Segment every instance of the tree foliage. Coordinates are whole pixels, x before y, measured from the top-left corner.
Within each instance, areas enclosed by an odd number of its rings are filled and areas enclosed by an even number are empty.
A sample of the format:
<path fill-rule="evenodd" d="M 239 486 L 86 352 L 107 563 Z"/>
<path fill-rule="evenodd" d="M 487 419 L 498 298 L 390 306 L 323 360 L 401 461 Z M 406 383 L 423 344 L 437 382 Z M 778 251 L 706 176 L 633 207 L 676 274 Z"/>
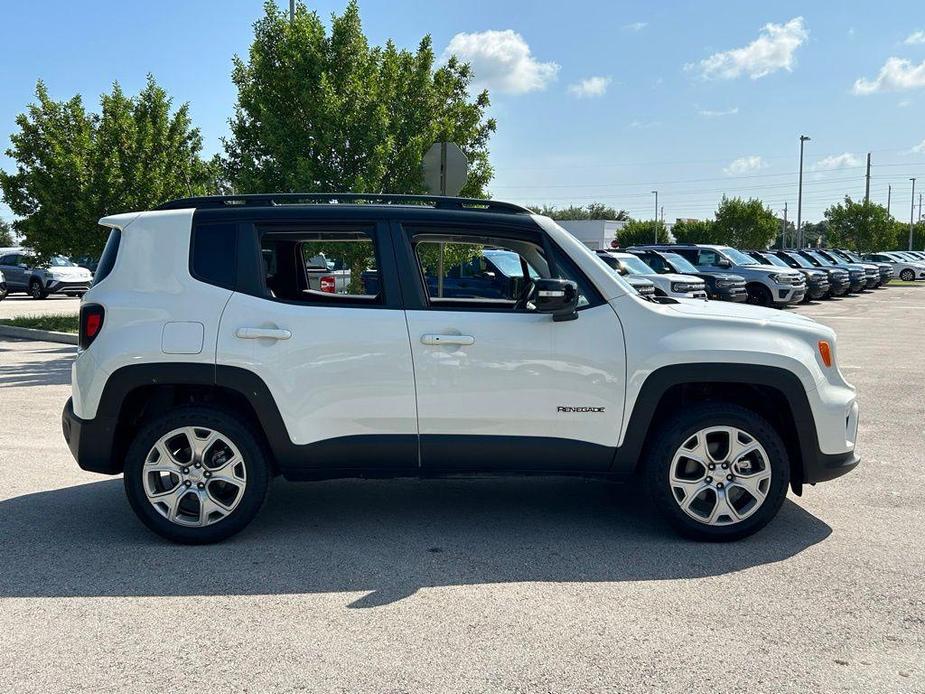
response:
<path fill-rule="evenodd" d="M 635 245 L 658 243 L 670 243 L 670 238 L 666 226 L 663 221 L 647 220 L 630 220 L 623 229 L 619 230 L 617 238 L 621 247 L 629 247 Z"/>
<path fill-rule="evenodd" d="M 3 220 L 0 220 L 0 247 L 10 247 L 15 245 L 15 241 L 10 224 Z"/>
<path fill-rule="evenodd" d="M 424 153 L 435 141 L 456 141 L 469 160 L 469 177 L 460 195 L 483 198 L 493 173 L 488 160 L 488 141 L 497 124 L 485 115 L 490 101 L 486 90 L 470 100 L 467 92 L 472 76 L 470 66 L 452 58 L 437 68 L 430 35 L 423 38 L 415 52 L 400 50 L 389 40 L 384 47 L 371 47 L 363 32 L 356 1 L 350 0 L 342 16 L 333 15 L 329 34 L 321 18 L 299 2 L 293 23 L 275 1 L 266 0 L 264 16 L 255 23 L 255 35 L 246 61 L 235 56 L 232 79 L 239 93 L 234 115 L 230 121 L 231 136 L 225 140 L 227 178 L 238 192 L 297 191 L 326 192 L 426 193 L 421 166 Z"/>
<path fill-rule="evenodd" d="M 725 239 L 720 237 L 720 232 L 714 220 L 679 220 L 672 227 L 671 232 L 677 243 L 698 243 L 711 244 L 726 243 Z"/>
<path fill-rule="evenodd" d="M 15 119 L 19 130 L 11 136 L 11 146 L 6 152 L 16 163 L 16 173 L 0 172 L 0 184 L 5 202 L 19 218 L 12 224 L 27 246 L 32 247 L 40 257 L 55 254 L 94 256 L 100 254 L 108 233 L 97 226 L 98 219 L 110 213 L 147 209 L 172 198 L 207 193 L 215 186 L 214 167 L 199 158 L 202 144 L 199 129 L 193 128 L 186 103 L 171 113 L 172 101 L 151 75 L 144 89 L 135 97 L 126 96 L 117 82 L 110 93 L 100 96 L 101 113 L 88 113 L 79 94 L 66 101 L 53 101 L 41 80 L 36 84 L 36 101 Z"/>
<path fill-rule="evenodd" d="M 854 201 L 847 195 L 843 202 L 832 205 L 825 212 L 827 227 L 826 244 L 835 247 L 845 247 L 863 253 L 897 246 L 897 225 L 884 206 L 872 202 Z"/>
<path fill-rule="evenodd" d="M 716 213 L 714 227 L 720 243 L 725 243 L 737 248 L 752 249 L 765 249 L 779 234 L 780 226 L 773 212 L 759 199 L 728 198 L 724 196 Z"/>
<path fill-rule="evenodd" d="M 547 205 L 537 206 L 531 206 L 530 209 L 538 214 L 544 215 L 556 220 L 600 220 L 625 221 L 629 219 L 627 212 L 599 202 L 593 202 L 583 207 L 572 205 L 562 208 Z"/>

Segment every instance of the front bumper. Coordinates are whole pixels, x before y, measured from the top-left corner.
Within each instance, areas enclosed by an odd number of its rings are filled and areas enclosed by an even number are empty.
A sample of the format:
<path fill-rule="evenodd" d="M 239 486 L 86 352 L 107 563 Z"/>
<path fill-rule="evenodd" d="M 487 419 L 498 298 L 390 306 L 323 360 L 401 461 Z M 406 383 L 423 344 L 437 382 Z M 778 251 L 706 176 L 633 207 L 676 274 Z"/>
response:
<path fill-rule="evenodd" d="M 76 293 L 89 291 L 90 281 L 76 282 L 69 282 L 50 280 L 45 284 L 47 293 Z"/>
<path fill-rule="evenodd" d="M 820 282 L 809 284 L 807 286 L 807 293 L 810 299 L 818 299 L 827 295 L 830 290 L 830 284 L 827 282 Z"/>
<path fill-rule="evenodd" d="M 780 305 L 792 303 L 796 303 L 801 302 L 806 292 L 806 285 L 778 285 L 772 292 L 774 303 Z"/>
<path fill-rule="evenodd" d="M 114 462 L 113 449 L 114 435 L 117 422 L 113 419 L 99 416 L 90 420 L 82 420 L 74 414 L 72 398 L 68 398 L 62 414 L 62 428 L 65 440 L 79 467 L 87 471 L 108 474 L 118 474 L 122 468 Z"/>
<path fill-rule="evenodd" d="M 741 287 L 737 286 L 728 288 L 716 288 L 708 292 L 709 299 L 734 302 L 739 303 L 747 301 L 748 296 L 746 288 L 743 284 Z"/>
<path fill-rule="evenodd" d="M 832 455 L 818 453 L 814 459 L 804 459 L 803 473 L 804 477 L 803 482 L 810 484 L 828 481 L 846 474 L 855 468 L 861 461 L 855 450 Z"/>

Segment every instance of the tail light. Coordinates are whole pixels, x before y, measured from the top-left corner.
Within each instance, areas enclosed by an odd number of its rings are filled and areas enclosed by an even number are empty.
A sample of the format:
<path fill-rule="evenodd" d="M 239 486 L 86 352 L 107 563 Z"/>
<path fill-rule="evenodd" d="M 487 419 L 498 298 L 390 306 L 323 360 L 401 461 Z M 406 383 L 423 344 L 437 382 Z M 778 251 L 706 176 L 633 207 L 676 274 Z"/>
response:
<path fill-rule="evenodd" d="M 95 304 L 85 304 L 80 308 L 79 325 L 79 347 L 86 350 L 93 342 L 99 334 L 103 325 L 105 313 L 104 309 L 101 305 Z"/>
<path fill-rule="evenodd" d="M 335 281 L 335 277 L 330 275 L 326 276 L 322 276 L 320 279 L 320 291 L 328 293 L 335 293 L 335 287 L 336 283 Z"/>

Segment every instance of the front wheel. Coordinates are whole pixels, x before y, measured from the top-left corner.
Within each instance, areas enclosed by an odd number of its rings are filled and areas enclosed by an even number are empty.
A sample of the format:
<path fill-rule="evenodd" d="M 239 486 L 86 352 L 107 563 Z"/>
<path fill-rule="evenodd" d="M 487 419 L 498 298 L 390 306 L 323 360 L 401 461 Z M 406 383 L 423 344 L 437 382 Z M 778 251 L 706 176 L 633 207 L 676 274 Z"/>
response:
<path fill-rule="evenodd" d="M 243 529 L 257 515 L 266 495 L 269 473 L 266 457 L 255 433 L 241 420 L 223 411 L 205 407 L 188 406 L 174 410 L 151 421 L 136 437 L 128 451 L 124 472 L 124 486 L 130 505 L 144 524 L 159 535 L 175 542 L 190 544 L 212 543 L 228 538 Z"/>
<path fill-rule="evenodd" d="M 6 285 L 5 284 L 1 286 L 0 287 L 0 301 L 1 301 L 7 297 L 8 293 L 8 289 Z"/>
<path fill-rule="evenodd" d="M 778 512 L 786 496 L 790 475 L 789 462 L 784 444 L 772 426 L 754 412 L 733 404 L 715 404 L 692 408 L 670 420 L 664 425 L 646 455 L 644 466 L 647 485 L 655 506 L 679 533 L 693 539 L 709 541 L 731 541 L 751 535 L 769 522 Z"/>
<path fill-rule="evenodd" d="M 43 287 L 40 281 L 36 279 L 32 279 L 29 285 L 29 293 L 33 299 L 43 299 L 47 298 L 48 294 Z"/>
<path fill-rule="evenodd" d="M 771 293 L 767 288 L 759 284 L 750 284 L 747 288 L 748 303 L 755 305 L 766 307 L 770 307 L 773 301 Z"/>

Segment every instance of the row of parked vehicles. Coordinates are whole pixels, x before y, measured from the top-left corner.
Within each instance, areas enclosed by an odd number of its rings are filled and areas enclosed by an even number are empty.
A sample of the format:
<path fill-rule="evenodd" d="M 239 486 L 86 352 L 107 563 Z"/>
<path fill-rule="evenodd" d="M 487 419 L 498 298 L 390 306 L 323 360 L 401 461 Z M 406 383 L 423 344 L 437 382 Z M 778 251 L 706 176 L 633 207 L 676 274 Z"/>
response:
<path fill-rule="evenodd" d="M 768 307 L 781 307 L 791 304 L 841 296 L 883 286 L 895 277 L 908 281 L 925 279 L 925 253 L 912 251 L 871 253 L 863 257 L 844 249 L 804 249 L 740 250 L 727 246 L 703 244 L 666 244 L 628 247 L 622 250 L 597 250 L 598 256 L 646 297 L 705 298 L 723 301 L 745 302 Z"/>

